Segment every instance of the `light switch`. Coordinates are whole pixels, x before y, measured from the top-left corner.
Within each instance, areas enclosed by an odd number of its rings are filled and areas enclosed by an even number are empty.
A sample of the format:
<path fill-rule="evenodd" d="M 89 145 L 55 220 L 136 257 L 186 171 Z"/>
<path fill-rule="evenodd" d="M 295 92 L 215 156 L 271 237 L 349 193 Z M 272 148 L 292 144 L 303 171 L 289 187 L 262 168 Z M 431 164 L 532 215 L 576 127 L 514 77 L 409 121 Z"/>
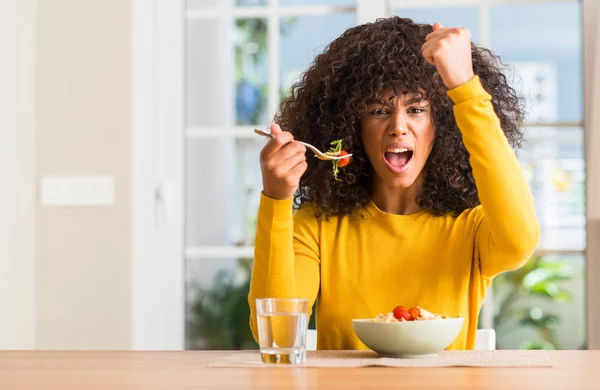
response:
<path fill-rule="evenodd" d="M 42 206 L 76 207 L 93 206 L 106 206 L 114 204 L 115 198 L 114 177 L 110 176 L 45 176 L 41 178 L 40 189 L 40 201 Z"/>

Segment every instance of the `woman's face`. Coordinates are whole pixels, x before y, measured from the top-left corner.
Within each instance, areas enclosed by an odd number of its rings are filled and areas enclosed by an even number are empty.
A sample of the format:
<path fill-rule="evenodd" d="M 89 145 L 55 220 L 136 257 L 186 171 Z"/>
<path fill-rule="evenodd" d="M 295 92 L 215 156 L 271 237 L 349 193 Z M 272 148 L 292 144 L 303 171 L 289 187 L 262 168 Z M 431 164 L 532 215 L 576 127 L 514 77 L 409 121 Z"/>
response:
<path fill-rule="evenodd" d="M 390 189 L 405 189 L 411 187 L 421 175 L 426 162 L 432 149 L 434 138 L 434 128 L 429 101 L 423 98 L 421 94 L 400 91 L 397 95 L 390 86 L 377 101 L 368 102 L 360 122 L 361 136 L 366 153 L 375 171 L 376 179 Z"/>

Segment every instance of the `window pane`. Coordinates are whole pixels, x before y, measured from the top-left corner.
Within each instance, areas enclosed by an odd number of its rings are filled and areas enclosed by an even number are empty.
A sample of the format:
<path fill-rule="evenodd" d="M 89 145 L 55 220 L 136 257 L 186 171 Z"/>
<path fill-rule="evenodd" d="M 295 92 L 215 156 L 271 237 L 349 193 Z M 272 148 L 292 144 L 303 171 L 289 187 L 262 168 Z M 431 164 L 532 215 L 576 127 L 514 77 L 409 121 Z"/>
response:
<path fill-rule="evenodd" d="M 551 3 L 490 5 L 490 48 L 508 62 L 518 64 L 517 70 L 524 81 L 520 87 L 527 101 L 527 108 L 531 111 L 528 121 L 581 121 L 583 116 L 582 65 L 582 37 L 581 6 L 579 2 Z"/>
<path fill-rule="evenodd" d="M 585 349 L 585 308 L 586 304 L 585 283 L 585 260 L 583 255 L 547 255 L 540 259 L 532 259 L 528 265 L 519 270 L 501 275 L 494 280 L 495 326 L 498 349 L 530 349 L 537 348 L 552 349 Z"/>
<path fill-rule="evenodd" d="M 235 57 L 235 84 L 236 96 L 235 100 L 236 114 L 236 124 L 241 125 L 247 125 L 263 123 L 269 123 L 266 112 L 266 102 L 268 79 L 267 19 L 237 19 L 236 24 Z"/>
<path fill-rule="evenodd" d="M 222 63 L 233 63 L 233 51 L 222 43 L 231 40 L 231 19 L 192 20 L 187 23 L 186 50 L 186 118 L 187 126 L 214 126 L 232 124 L 234 111 L 233 100 L 230 86 L 233 85 L 233 75 L 219 70 Z M 223 42 L 206 39 L 207 36 L 223 36 Z M 213 61 L 205 61 L 206 57 L 216 59 Z"/>
<path fill-rule="evenodd" d="M 268 0 L 236 0 L 236 5 L 239 6 L 263 6 L 268 5 Z"/>
<path fill-rule="evenodd" d="M 261 137 L 247 139 L 196 139 L 188 140 L 187 151 L 186 188 L 186 246 L 206 245 L 211 246 L 253 245 L 254 239 L 256 217 L 262 184 L 259 160 L 259 153 L 265 142 Z M 210 163 L 210 170 L 206 165 Z"/>
<path fill-rule="evenodd" d="M 305 16 L 293 18 L 281 18 L 281 29 L 280 51 L 281 71 L 280 85 L 282 86 L 282 97 L 287 94 L 291 85 L 310 65 L 318 54 L 322 53 L 330 42 L 338 37 L 346 30 L 355 25 L 355 13 L 347 13 L 316 16 Z M 318 30 L 318 34 L 313 33 Z"/>
<path fill-rule="evenodd" d="M 229 18 L 193 20 L 188 23 L 187 32 L 186 87 L 187 85 L 186 114 L 187 126 L 224 126 L 266 123 L 266 100 L 268 73 L 267 44 L 267 19 L 240 19 L 233 21 Z M 207 37 L 219 37 L 219 39 L 207 39 Z"/>
<path fill-rule="evenodd" d="M 399 16 L 409 18 L 419 23 L 432 24 L 439 22 L 448 27 L 463 27 L 469 29 L 473 41 L 479 42 L 481 31 L 479 21 L 479 11 L 477 7 L 449 7 L 445 8 L 420 8 L 394 9 L 393 14 Z"/>
<path fill-rule="evenodd" d="M 257 349 L 258 347 L 252 336 L 248 323 L 249 319 L 249 308 L 247 298 L 248 294 L 251 265 L 251 259 L 222 259 L 191 259 L 186 262 L 186 306 L 187 310 L 186 325 L 186 349 L 210 349 L 214 350 L 251 349 Z"/>
<path fill-rule="evenodd" d="M 186 349 L 224 350 L 259 349 L 253 338 L 248 324 L 249 316 L 248 296 L 252 262 L 251 258 L 231 258 L 209 259 L 187 259 L 186 269 Z M 309 321 L 309 329 L 315 329 L 315 312 L 316 306 L 313 306 L 313 314 Z"/>
<path fill-rule="evenodd" d="M 522 149 L 518 151 L 518 155 L 527 176 L 534 199 L 542 231 L 540 242 L 540 249 L 585 249 L 585 178 L 583 140 L 583 128 L 531 128 L 526 131 L 526 142 Z"/>

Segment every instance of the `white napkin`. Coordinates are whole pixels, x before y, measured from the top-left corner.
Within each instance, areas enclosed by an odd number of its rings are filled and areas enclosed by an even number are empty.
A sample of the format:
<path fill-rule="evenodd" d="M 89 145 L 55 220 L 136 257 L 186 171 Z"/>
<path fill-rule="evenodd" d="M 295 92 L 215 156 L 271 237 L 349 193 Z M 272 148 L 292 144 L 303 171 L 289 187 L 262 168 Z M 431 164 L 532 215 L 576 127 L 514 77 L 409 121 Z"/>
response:
<path fill-rule="evenodd" d="M 233 354 L 209 364 L 208 367 L 321 367 L 339 368 L 370 367 L 378 366 L 385 367 L 552 367 L 552 363 L 545 351 L 533 350 L 462 350 L 460 351 L 442 351 L 438 356 L 422 358 L 395 358 L 381 357 L 372 351 L 308 351 L 306 362 L 300 365 L 282 365 L 266 364 L 262 362 L 258 351 L 241 351 Z"/>

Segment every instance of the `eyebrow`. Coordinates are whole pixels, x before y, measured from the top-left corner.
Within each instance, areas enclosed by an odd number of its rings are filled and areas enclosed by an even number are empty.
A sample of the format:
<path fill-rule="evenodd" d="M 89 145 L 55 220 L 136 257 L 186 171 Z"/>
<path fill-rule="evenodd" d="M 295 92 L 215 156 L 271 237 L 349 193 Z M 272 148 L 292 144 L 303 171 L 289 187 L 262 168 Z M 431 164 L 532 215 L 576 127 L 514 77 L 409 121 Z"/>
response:
<path fill-rule="evenodd" d="M 365 104 L 367 105 L 376 104 L 386 105 L 389 103 L 387 103 L 382 99 L 378 97 L 370 97 L 366 100 Z"/>
<path fill-rule="evenodd" d="M 410 98 L 406 103 L 408 105 L 409 105 L 422 102 L 424 100 L 430 100 L 423 95 L 425 94 L 419 93 L 418 94 Z"/>
<path fill-rule="evenodd" d="M 392 95 L 387 101 L 379 97 L 371 97 L 366 100 L 366 105 L 375 104 L 379 104 L 383 105 L 392 106 L 392 100 L 398 95 Z M 422 93 L 418 92 L 409 92 L 407 91 L 402 94 L 407 94 L 411 93 L 415 94 L 403 104 L 408 105 L 419 103 L 425 100 L 429 100 Z"/>

